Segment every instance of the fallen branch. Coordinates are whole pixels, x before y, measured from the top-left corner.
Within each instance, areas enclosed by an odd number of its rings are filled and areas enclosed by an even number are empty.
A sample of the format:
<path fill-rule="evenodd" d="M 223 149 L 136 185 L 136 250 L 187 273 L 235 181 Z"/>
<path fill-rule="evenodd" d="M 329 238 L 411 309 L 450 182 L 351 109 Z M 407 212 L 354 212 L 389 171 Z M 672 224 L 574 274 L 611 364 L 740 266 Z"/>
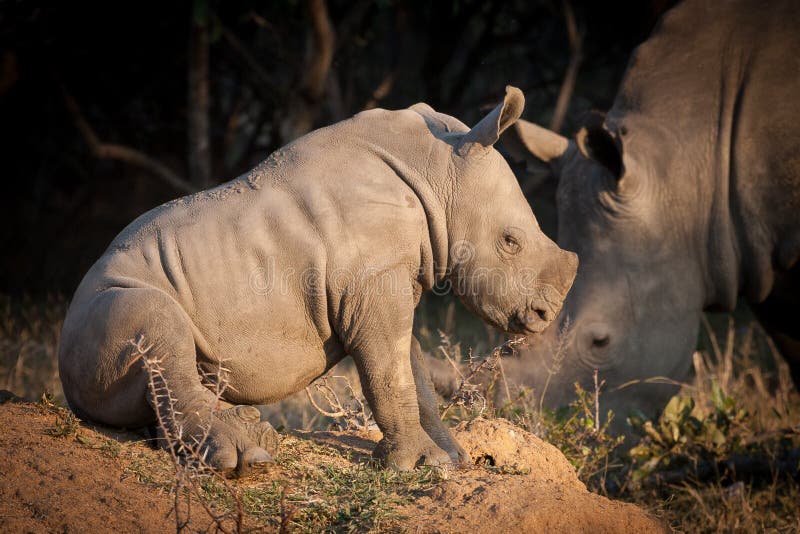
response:
<path fill-rule="evenodd" d="M 62 84 L 61 89 L 67 110 L 72 116 L 76 126 L 84 139 L 90 151 L 96 158 L 116 160 L 138 166 L 146 170 L 177 190 L 187 193 L 194 193 L 198 189 L 160 162 L 136 149 L 121 145 L 102 142 L 82 114 L 76 101 Z"/>

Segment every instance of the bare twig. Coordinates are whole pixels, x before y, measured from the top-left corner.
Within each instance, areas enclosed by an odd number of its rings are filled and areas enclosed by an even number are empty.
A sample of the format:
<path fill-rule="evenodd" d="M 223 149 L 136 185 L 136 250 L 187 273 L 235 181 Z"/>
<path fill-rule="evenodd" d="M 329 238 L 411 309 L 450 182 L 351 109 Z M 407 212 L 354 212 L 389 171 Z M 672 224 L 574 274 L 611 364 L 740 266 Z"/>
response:
<path fill-rule="evenodd" d="M 566 355 L 566 349 L 571 343 L 573 334 L 570 317 L 567 317 L 561 327 L 558 334 L 558 344 L 554 353 L 552 362 L 550 366 L 546 367 L 547 377 L 541 391 L 539 402 L 539 414 L 543 413 L 544 400 L 552 377 L 559 373 L 561 369 L 561 365 Z"/>
<path fill-rule="evenodd" d="M 464 378 L 464 376 L 456 362 L 461 359 L 460 343 L 453 344 L 449 335 L 439 329 L 439 334 L 441 341 L 439 348 L 445 358 L 457 373 L 459 377 Z M 448 314 L 445 323 L 452 322 L 450 315 L 452 307 L 448 307 Z M 450 356 L 452 352 L 454 356 Z"/>
<path fill-rule="evenodd" d="M 350 381 L 346 376 L 339 375 L 323 376 L 312 384 L 316 392 L 323 397 L 332 410 L 326 410 L 317 403 L 311 391 L 311 386 L 306 387 L 306 393 L 313 408 L 320 414 L 335 420 L 336 424 L 343 430 L 352 429 L 367 431 L 376 424 L 361 395 L 357 394 Z M 329 379 L 337 380 L 344 385 L 345 392 L 349 398 L 349 402 L 342 402 L 339 396 L 329 383 Z"/>
<path fill-rule="evenodd" d="M 280 513 L 281 519 L 278 533 L 283 534 L 288 533 L 291 522 L 297 513 L 298 511 L 297 506 L 287 506 L 287 496 L 288 484 L 283 484 L 281 489 L 280 508 Z"/>
<path fill-rule="evenodd" d="M 100 159 L 109 159 L 121 161 L 138 166 L 148 171 L 177 190 L 187 193 L 195 193 L 198 189 L 160 162 L 138 150 L 126 146 L 102 142 L 82 114 L 76 101 L 62 84 L 61 89 L 67 109 L 72 116 L 76 126 L 83 137 L 93 155 Z"/>
<path fill-rule="evenodd" d="M 325 410 L 317 404 L 308 386 L 305 389 L 308 398 L 314 408 L 322 415 L 333 419 L 346 416 L 346 412 L 342 409 L 335 412 L 330 412 Z"/>
<path fill-rule="evenodd" d="M 594 379 L 594 397 L 595 419 L 594 432 L 597 433 L 600 427 L 599 406 L 599 396 L 600 386 L 598 383 L 598 370 L 594 369 L 593 377 Z"/>
<path fill-rule="evenodd" d="M 472 379 L 477 376 L 480 372 L 493 370 L 497 367 L 500 357 L 509 350 L 514 351 L 517 346 L 525 343 L 525 337 L 517 337 L 506 341 L 501 345 L 493 349 L 491 354 L 481 359 L 475 359 L 470 351 L 468 370 L 466 374 L 462 376 L 459 386 L 452 395 L 449 402 L 442 411 L 440 418 L 444 420 L 448 412 L 455 405 L 471 407 L 480 402 L 482 403 L 481 414 L 486 409 L 486 400 L 479 390 L 478 385 L 471 383 Z"/>
<path fill-rule="evenodd" d="M 502 358 L 498 360 L 498 366 L 500 370 L 502 380 L 503 380 L 504 389 L 506 396 L 506 402 L 511 403 L 512 401 L 510 390 L 502 361 Z"/>

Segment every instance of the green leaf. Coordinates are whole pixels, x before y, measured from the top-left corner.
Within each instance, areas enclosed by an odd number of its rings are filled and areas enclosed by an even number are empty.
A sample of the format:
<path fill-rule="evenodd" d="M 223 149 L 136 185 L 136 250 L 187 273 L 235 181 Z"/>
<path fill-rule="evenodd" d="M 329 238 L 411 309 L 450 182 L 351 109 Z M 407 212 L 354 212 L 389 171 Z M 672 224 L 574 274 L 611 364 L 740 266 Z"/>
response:
<path fill-rule="evenodd" d="M 643 430 L 645 431 L 646 435 L 650 437 L 659 444 L 663 446 L 666 445 L 662 436 L 653 426 L 652 421 L 647 421 L 644 423 Z"/>
<path fill-rule="evenodd" d="M 677 396 L 673 396 L 669 401 L 665 407 L 662 413 L 662 419 L 669 421 L 670 420 L 677 420 L 680 409 L 681 399 Z"/>

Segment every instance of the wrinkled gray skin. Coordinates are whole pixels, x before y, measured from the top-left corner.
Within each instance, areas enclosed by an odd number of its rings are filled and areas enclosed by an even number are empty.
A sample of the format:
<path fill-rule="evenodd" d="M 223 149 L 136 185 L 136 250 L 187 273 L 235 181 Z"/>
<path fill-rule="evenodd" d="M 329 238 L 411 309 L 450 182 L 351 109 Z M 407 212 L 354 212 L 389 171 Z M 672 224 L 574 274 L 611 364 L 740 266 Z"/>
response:
<path fill-rule="evenodd" d="M 614 390 L 629 381 L 659 376 L 683 382 L 688 376 L 703 309 L 732 310 L 740 293 L 749 300 L 791 365 L 796 383 L 800 383 L 800 346 L 797 309 L 800 302 L 800 274 L 797 266 L 800 238 L 800 2 L 708 1 L 687 1 L 667 13 L 651 37 L 634 52 L 613 106 L 605 117 L 599 114 L 589 119 L 573 141 L 521 120 L 502 139 L 513 160 L 525 161 L 529 172 L 550 171 L 557 179 L 558 245 L 579 254 L 580 270 L 559 318 L 560 327 L 549 328 L 546 340 L 519 362 L 519 380 L 541 391 L 550 370 L 561 367 L 547 387 L 548 404 L 561 406 L 572 393 L 575 380 L 591 388 L 594 368 L 607 384 L 601 397 L 602 408 L 616 411 L 618 431 L 632 407 L 653 414 L 675 390 L 672 386 L 649 384 Z M 553 365 L 556 337 L 568 316 L 572 333 L 563 337 L 563 363 Z"/>
<path fill-rule="evenodd" d="M 349 354 L 355 361 L 365 393 L 384 436 L 374 455 L 396 469 L 469 460 L 438 417 L 437 404 L 412 327 L 413 312 L 422 292 L 449 278 L 466 304 L 493 325 L 514 332 L 541 332 L 555 317 L 577 271 L 577 257 L 560 249 L 542 233 L 507 163 L 491 145 L 519 116 L 525 102 L 519 89 L 508 88 L 504 102 L 472 129 L 422 103 L 401 111 L 372 110 L 308 135 L 278 151 L 250 173 L 211 190 L 170 202 L 145 214 L 126 227 L 87 274 L 77 290 L 64 323 L 59 354 L 61 380 L 69 403 L 81 416 L 110 425 L 133 427 L 154 423 L 154 403 L 141 362 L 129 342 L 142 336 L 152 355 L 163 358 L 163 374 L 174 395 L 186 436 L 199 436 L 210 419 L 209 460 L 220 470 L 244 469 L 269 462 L 274 433 L 254 406 L 274 402 L 302 389 Z M 198 369 L 215 374 L 220 364 L 229 370 L 223 405 L 201 381 Z M 525 287 L 500 288 L 494 278 L 483 276 L 487 269 L 507 282 Z"/>

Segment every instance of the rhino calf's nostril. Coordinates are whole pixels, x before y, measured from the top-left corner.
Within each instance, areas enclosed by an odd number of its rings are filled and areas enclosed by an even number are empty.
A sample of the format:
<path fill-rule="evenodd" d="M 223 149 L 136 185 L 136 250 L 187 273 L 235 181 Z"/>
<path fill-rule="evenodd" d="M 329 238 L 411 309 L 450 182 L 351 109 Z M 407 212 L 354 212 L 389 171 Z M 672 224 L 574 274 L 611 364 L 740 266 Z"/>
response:
<path fill-rule="evenodd" d="M 610 341 L 610 337 L 608 335 L 604 335 L 593 338 L 592 346 L 596 348 L 602 348 L 608 345 Z"/>

